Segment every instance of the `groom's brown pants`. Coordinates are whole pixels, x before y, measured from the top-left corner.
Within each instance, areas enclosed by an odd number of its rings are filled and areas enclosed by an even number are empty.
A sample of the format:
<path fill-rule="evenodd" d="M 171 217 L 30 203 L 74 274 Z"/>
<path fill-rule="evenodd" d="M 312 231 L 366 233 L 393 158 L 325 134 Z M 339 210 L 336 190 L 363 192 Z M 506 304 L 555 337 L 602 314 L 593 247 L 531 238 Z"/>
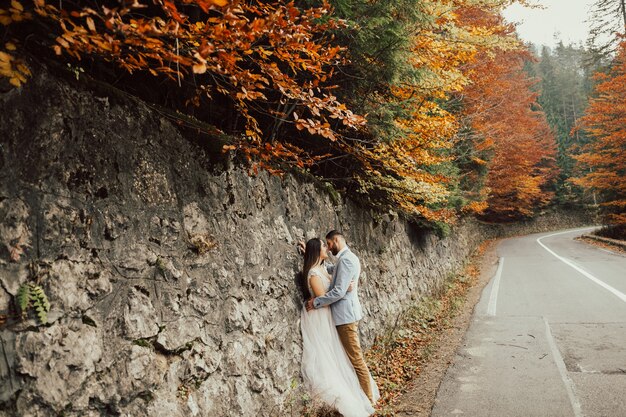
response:
<path fill-rule="evenodd" d="M 355 370 L 361 387 L 364 392 L 373 404 L 372 391 L 370 380 L 370 373 L 364 359 L 360 344 L 358 332 L 358 322 L 357 322 L 336 326 L 341 342 Z"/>

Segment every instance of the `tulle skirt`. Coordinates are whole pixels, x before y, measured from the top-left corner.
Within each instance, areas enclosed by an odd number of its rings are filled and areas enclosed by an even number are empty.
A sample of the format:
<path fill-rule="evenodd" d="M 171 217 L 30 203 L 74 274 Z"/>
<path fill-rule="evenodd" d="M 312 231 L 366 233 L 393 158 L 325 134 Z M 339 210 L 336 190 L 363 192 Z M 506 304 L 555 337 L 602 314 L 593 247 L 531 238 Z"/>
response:
<path fill-rule="evenodd" d="M 319 401 L 335 407 L 344 417 L 367 417 L 375 412 L 369 400 L 361 388 L 355 371 L 342 345 L 333 321 L 330 308 L 325 307 L 307 312 L 304 308 L 301 314 L 301 328 L 303 340 L 303 352 L 301 369 L 304 382 L 315 401 Z M 375 402 L 379 397 L 378 388 L 370 376 Z"/>

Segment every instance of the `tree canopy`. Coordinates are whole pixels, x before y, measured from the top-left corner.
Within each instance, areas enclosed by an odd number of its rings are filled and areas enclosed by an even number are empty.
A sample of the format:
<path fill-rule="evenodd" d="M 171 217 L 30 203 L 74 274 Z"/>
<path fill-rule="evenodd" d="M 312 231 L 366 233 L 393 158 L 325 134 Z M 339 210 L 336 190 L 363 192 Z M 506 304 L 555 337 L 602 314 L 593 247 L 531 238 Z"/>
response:
<path fill-rule="evenodd" d="M 6 42 L 0 52 L 0 75 L 18 89 L 32 73 L 29 57 L 66 64 L 104 82 L 109 82 L 144 99 L 194 118 L 232 139 L 223 149 L 241 156 L 253 170 L 264 169 L 277 174 L 289 169 L 303 169 L 328 180 L 365 203 L 382 210 L 394 210 L 429 225 L 454 222 L 462 213 L 490 213 L 506 219 L 528 216 L 550 199 L 549 183 L 554 176 L 554 139 L 533 93 L 535 81 L 523 71 L 529 56 L 500 12 L 514 0 L 391 0 L 386 2 L 334 1 L 185 0 L 83 1 L 14 0 L 0 12 Z"/>
<path fill-rule="evenodd" d="M 578 154 L 574 156 L 577 162 L 578 176 L 573 179 L 574 183 L 598 193 L 598 198 L 607 223 L 615 226 L 621 230 L 622 237 L 626 237 L 626 43 L 622 42 L 619 48 L 611 69 L 606 73 L 596 73 L 597 84 L 585 115 L 581 118 L 579 128 L 583 129 L 590 138 L 588 142 L 581 145 Z"/>

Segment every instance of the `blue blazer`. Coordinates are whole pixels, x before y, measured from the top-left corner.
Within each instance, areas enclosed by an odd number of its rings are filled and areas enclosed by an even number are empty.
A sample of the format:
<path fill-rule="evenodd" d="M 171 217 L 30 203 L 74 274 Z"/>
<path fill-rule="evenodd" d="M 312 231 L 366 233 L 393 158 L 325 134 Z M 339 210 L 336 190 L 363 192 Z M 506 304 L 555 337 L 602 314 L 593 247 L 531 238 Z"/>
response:
<path fill-rule="evenodd" d="M 332 278 L 330 287 L 327 293 L 314 299 L 314 307 L 317 309 L 330 304 L 335 326 L 352 323 L 362 319 L 362 309 L 357 295 L 358 283 L 361 267 L 358 257 L 348 248 L 342 253 L 332 271 Z M 349 293 L 347 290 L 351 281 L 355 282 L 353 289 Z"/>

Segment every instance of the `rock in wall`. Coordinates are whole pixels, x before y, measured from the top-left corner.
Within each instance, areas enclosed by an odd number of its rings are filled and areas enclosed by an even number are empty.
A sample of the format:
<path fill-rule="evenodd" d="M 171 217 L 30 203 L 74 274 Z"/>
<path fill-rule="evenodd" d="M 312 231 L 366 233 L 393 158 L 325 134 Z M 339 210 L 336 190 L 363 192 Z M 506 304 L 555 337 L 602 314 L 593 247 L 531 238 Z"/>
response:
<path fill-rule="evenodd" d="M 483 228 L 469 223 L 457 228 L 451 238 L 442 240 L 390 215 L 377 215 L 348 201 L 338 201 L 321 186 L 292 177 L 248 176 L 246 171 L 230 165 L 214 170 L 203 150 L 183 137 L 171 123 L 143 105 L 78 89 L 42 72 L 20 89 L 0 94 L 0 314 L 8 316 L 0 332 L 0 415 L 41 416 L 140 416 L 296 415 L 294 387 L 298 384 L 301 347 L 299 320 L 301 302 L 293 279 L 302 262 L 294 247 L 297 240 L 323 235 L 332 228 L 342 229 L 364 265 L 360 290 L 365 316 L 360 328 L 365 347 L 383 332 L 409 303 L 437 288 L 448 275 L 454 272 L 482 238 Z M 40 325 L 31 313 L 25 321 L 16 317 L 16 295 L 21 285 L 35 281 L 45 290 L 51 304 L 47 325 Z"/>

